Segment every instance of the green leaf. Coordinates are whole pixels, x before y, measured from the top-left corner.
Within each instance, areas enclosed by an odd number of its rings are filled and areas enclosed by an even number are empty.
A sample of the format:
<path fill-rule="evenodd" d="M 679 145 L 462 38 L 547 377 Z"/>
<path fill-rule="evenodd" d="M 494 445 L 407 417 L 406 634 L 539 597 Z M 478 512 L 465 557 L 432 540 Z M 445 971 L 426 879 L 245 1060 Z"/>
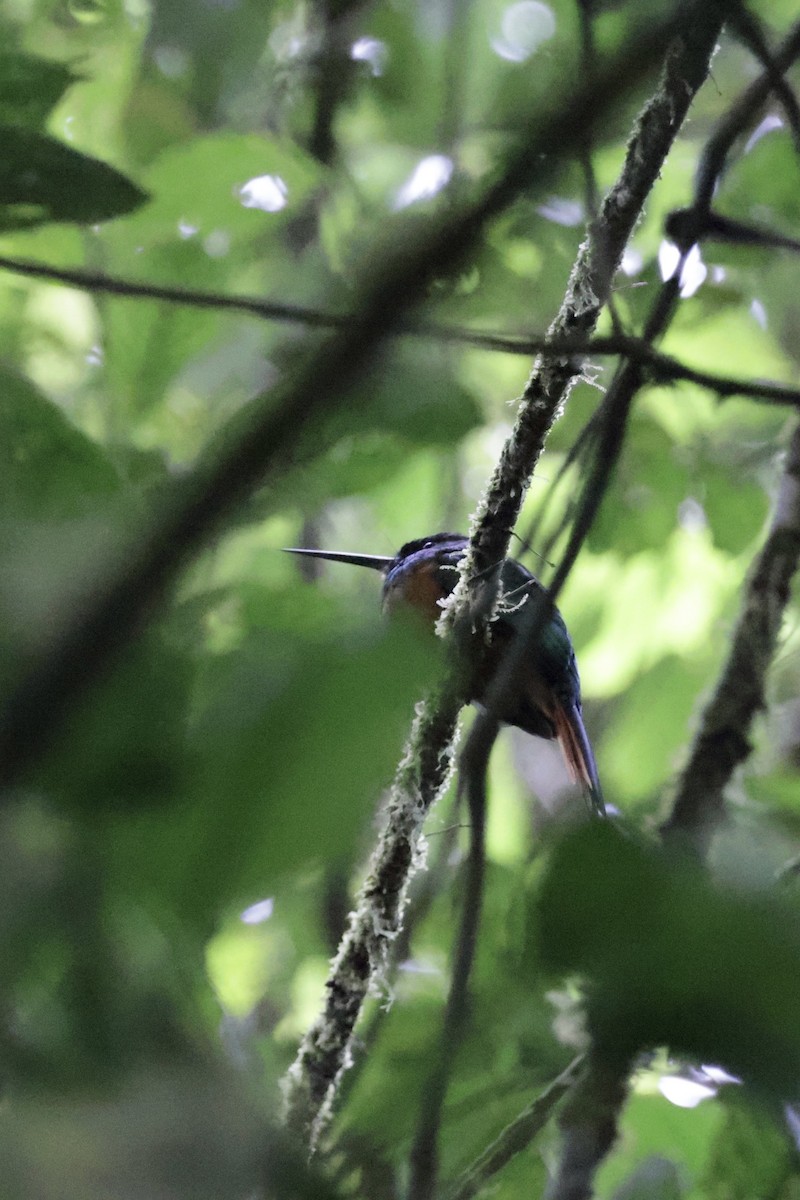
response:
<path fill-rule="evenodd" d="M 462 438 L 480 422 L 482 414 L 476 397 L 456 379 L 452 357 L 437 347 L 399 345 L 384 353 L 378 365 L 365 374 L 354 391 L 351 413 L 359 416 L 359 429 L 366 423 L 372 427 L 395 432 L 418 444 L 448 445 Z"/>
<path fill-rule="evenodd" d="M 180 795 L 186 770 L 185 738 L 192 670 L 189 658 L 155 630 L 140 636 L 100 684 L 91 689 L 89 696 L 71 710 L 59 732 L 57 744 L 37 777 L 44 788 L 70 809 L 98 813 L 107 810 L 136 812 L 154 806 L 169 805 Z"/>
<path fill-rule="evenodd" d="M 28 381 L 0 368 L 0 511 L 4 521 L 14 518 L 22 521 L 65 520 L 86 516 L 119 491 L 119 478 L 103 450 L 73 425 L 65 414 Z"/>
<path fill-rule="evenodd" d="M 141 207 L 148 195 L 117 170 L 46 135 L 27 128 L 0 124 L 0 229 L 27 228 L 50 221 L 72 222 L 86 224 L 102 222 Z"/>
<path fill-rule="evenodd" d="M 375 494 L 376 489 L 397 477 L 409 463 L 409 445 L 403 437 L 374 431 L 360 437 L 356 435 L 345 437 L 305 466 L 299 466 L 283 479 L 278 480 L 255 494 L 251 501 L 240 507 L 237 520 L 245 524 L 260 521 L 295 500 L 305 509 L 322 508 L 340 498 L 352 498 L 362 494 Z"/>
<path fill-rule="evenodd" d="M 738 554 L 751 545 L 762 530 L 768 514 L 769 504 L 768 497 L 763 487 L 747 478 L 748 473 L 744 464 L 739 472 L 732 473 L 733 449 L 726 467 L 721 464 L 706 464 L 702 470 L 701 496 L 703 508 L 707 516 L 715 544 L 731 555 Z"/>
<path fill-rule="evenodd" d="M 73 1093 L 20 1088 L 13 1109 L 0 1132 L 0 1150 L 4 1163 L 4 1191 L 9 1200 L 43 1200 L 67 1195 L 96 1200 L 130 1194 L 131 1156 L 142 1159 L 136 1168 L 137 1186 L 143 1196 L 170 1196 L 172 1200 L 216 1200 L 227 1193 L 250 1195 L 260 1186 L 273 1200 L 335 1200 L 340 1193 L 302 1160 L 284 1133 L 270 1129 L 245 1073 L 237 1074 L 220 1052 L 212 1054 L 209 1047 L 181 1058 L 162 1047 L 162 1060 L 144 1060 L 112 1089 L 98 1094 L 89 1091 L 86 1074 Z"/>
<path fill-rule="evenodd" d="M 439 353 L 417 346 L 388 351 L 379 365 L 364 374 L 348 392 L 347 401 L 302 432 L 292 458 L 293 470 L 283 483 L 280 479 L 245 508 L 250 520 L 284 502 L 287 495 L 302 498 L 303 507 L 344 495 L 353 495 L 385 482 L 406 463 L 415 446 L 452 447 L 481 421 L 481 408 L 474 394 L 457 381 L 448 362 Z M 248 429 L 267 408 L 269 394 L 263 393 L 244 403 L 217 434 L 207 452 L 211 463 L 224 446 L 246 437 Z"/>
<path fill-rule="evenodd" d="M 300 638 L 286 630 L 273 637 L 251 635 L 234 652 L 207 658 L 194 700 L 182 778 L 173 777 L 179 801 L 145 813 L 122 828 L 116 843 L 119 877 L 177 907 L 185 920 L 210 930 L 222 906 L 264 895 L 289 871 L 321 861 L 346 864 L 360 845 L 359 835 L 382 787 L 390 782 L 414 703 L 430 680 L 434 660 L 428 638 L 396 624 L 375 635 L 346 641 Z M 162 707 L 149 688 L 130 696 L 131 703 L 154 703 L 153 733 Z"/>
<path fill-rule="evenodd" d="M 305 272 L 289 253 L 285 241 L 288 224 L 296 217 L 320 173 L 312 158 L 279 137 L 231 134 L 197 137 L 187 144 L 167 148 L 151 165 L 144 178 L 153 200 L 134 216 L 103 234 L 112 262 L 117 262 L 120 273 L 131 274 L 132 266 L 145 282 L 228 293 L 265 290 L 276 298 L 302 299 Z M 212 411 L 218 412 L 217 392 L 233 393 L 227 412 L 242 390 L 241 369 L 249 364 L 255 390 L 263 378 L 264 334 L 243 341 L 219 342 L 220 329 L 228 335 L 233 326 L 211 307 L 205 310 L 142 300 L 113 304 L 106 319 L 115 350 L 108 367 L 116 396 L 134 417 L 146 415 L 162 401 L 164 394 L 187 363 L 194 364 L 194 377 L 181 382 L 204 401 L 206 388 L 216 395 Z M 270 212 L 246 205 L 246 188 L 259 180 L 286 206 Z M 248 270 L 265 259 L 269 265 L 266 281 L 261 271 L 242 279 L 243 263 Z"/>
<path fill-rule="evenodd" d="M 116 351 L 108 369 L 115 397 L 121 409 L 134 419 L 150 413 L 156 405 L 163 403 L 166 389 L 193 353 L 198 354 L 216 338 L 220 324 L 220 315 L 213 311 L 197 311 L 184 306 L 154 301 L 140 300 L 114 304 L 107 316 L 106 326 Z M 173 245 L 162 247 L 148 258 L 152 282 L 178 283 L 213 290 L 221 284 L 219 265 L 210 260 L 198 244 L 176 241 Z"/>
<path fill-rule="evenodd" d="M 597 1175 L 597 1194 L 603 1198 L 627 1195 L 629 1188 L 637 1189 L 648 1180 L 655 1182 L 653 1175 L 657 1172 L 667 1186 L 674 1171 L 681 1182 L 680 1195 L 699 1196 L 696 1188 L 708 1163 L 709 1155 L 724 1120 L 721 1105 L 716 1102 L 704 1103 L 691 1110 L 672 1105 L 664 1096 L 634 1089 L 621 1115 L 620 1137 L 615 1153 L 605 1159 Z M 663 1175 L 656 1165 L 661 1164 Z"/>
<path fill-rule="evenodd" d="M 800 217 L 800 203 L 798 199 L 798 184 L 800 180 L 792 139 L 788 130 L 777 128 L 763 135 L 748 150 L 733 161 L 730 171 L 725 176 L 718 200 L 721 213 L 737 219 L 793 235 Z M 737 252 L 746 254 L 757 261 L 776 256 L 776 250 L 749 248 Z M 768 192 L 764 192 L 763 181 L 769 179 Z"/>
<path fill-rule="evenodd" d="M 731 1087 L 724 1090 L 720 1099 L 725 1109 L 725 1121 L 714 1142 L 703 1181 L 704 1194 L 711 1200 L 748 1200 L 752 1197 L 783 1195 L 782 1189 L 789 1179 L 796 1178 L 796 1164 L 786 1129 L 781 1127 L 783 1120 L 776 1113 L 758 1109 L 744 1091 Z"/>
<path fill-rule="evenodd" d="M 800 1029 L 785 1017 L 791 1009 L 800 970 L 800 931 L 796 914 L 763 896 L 732 893 L 716 887 L 698 868 L 626 837 L 608 823 L 597 823 L 565 839 L 555 850 L 541 891 L 542 953 L 548 967 L 563 972 L 578 972 L 589 979 L 588 1018 L 595 1037 L 607 1052 L 628 1057 L 661 1044 L 705 1062 L 717 1062 L 773 1094 L 794 1095 L 800 1073 Z"/>
<path fill-rule="evenodd" d="M 432 663 L 428 638 L 411 629 L 392 627 L 381 632 L 380 638 L 341 644 L 283 640 L 278 646 L 254 639 L 218 667 L 220 671 L 193 733 L 198 794 L 220 811 L 264 814 L 268 823 L 256 822 L 268 839 L 270 873 L 324 853 L 327 860 L 351 853 L 353 836 L 381 784 L 388 781 L 414 701 L 429 682 Z"/>
<path fill-rule="evenodd" d="M 626 687 L 614 711 L 614 718 L 603 740 L 603 759 L 612 791 L 620 804 L 641 804 L 643 798 L 654 798 L 666 779 L 684 742 L 691 717 L 696 705 L 697 690 L 707 682 L 708 664 L 668 654 L 648 670 L 640 669 L 632 683 Z"/>
<path fill-rule="evenodd" d="M 40 128 L 50 112 L 70 85 L 81 77 L 63 64 L 15 51 L 0 52 L 0 125 L 23 125 L 32 129 Z"/>
<path fill-rule="evenodd" d="M 305 458 L 342 440 L 357 436 L 360 441 L 374 431 L 396 433 L 409 443 L 437 446 L 452 446 L 480 423 L 482 412 L 476 396 L 457 380 L 449 355 L 436 348 L 419 344 L 409 345 L 400 344 L 382 352 L 377 362 L 364 372 L 349 390 L 347 404 L 341 404 L 304 438 L 300 454 Z M 234 417 L 232 424 L 236 428 L 249 414 L 247 407 Z M 263 405 L 262 397 L 250 401 L 251 408 L 257 412 Z"/>
<path fill-rule="evenodd" d="M 650 417 L 636 414 L 632 419 L 626 445 L 613 477 L 611 486 L 589 535 L 589 545 L 597 552 L 613 547 L 624 555 L 664 544 L 677 525 L 679 504 L 686 498 L 688 490 L 688 471 L 680 461 L 670 438 Z"/>
<path fill-rule="evenodd" d="M 156 245 L 172 245 L 196 237 L 202 242 L 211 235 L 223 236 L 216 250 L 212 243 L 209 256 L 221 258 L 240 252 L 254 239 L 262 239 L 287 223 L 319 178 L 319 169 L 314 160 L 286 140 L 265 136 L 228 133 L 197 137 L 187 144 L 168 147 L 150 166 L 144 178 L 153 197 L 151 204 L 134 219 L 114 231 L 114 238 L 127 254 L 135 246 L 148 262 L 148 251 Z M 275 209 L 265 210 L 257 207 L 258 192 L 248 199 L 247 185 L 268 175 L 275 182 L 266 195 L 274 201 Z"/>

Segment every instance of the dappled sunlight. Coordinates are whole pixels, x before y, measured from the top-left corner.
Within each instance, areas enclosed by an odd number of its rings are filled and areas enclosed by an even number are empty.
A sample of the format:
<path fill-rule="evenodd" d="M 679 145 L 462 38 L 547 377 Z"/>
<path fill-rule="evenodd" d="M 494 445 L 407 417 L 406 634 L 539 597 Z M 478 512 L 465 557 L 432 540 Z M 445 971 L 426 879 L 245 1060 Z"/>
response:
<path fill-rule="evenodd" d="M 680 288 L 680 296 L 685 299 L 689 298 L 697 292 L 705 280 L 708 273 L 707 268 L 702 260 L 699 246 L 694 244 L 686 257 L 681 271 Z M 673 277 L 681 261 L 681 251 L 671 242 L 664 240 L 659 248 L 658 259 L 662 279 L 666 281 Z"/>
<path fill-rule="evenodd" d="M 792 1194 L 797 1185 L 800 818 L 800 663 L 797 589 L 800 327 L 796 256 L 773 235 L 800 239 L 800 193 L 792 114 L 800 41 L 783 6 L 762 6 L 725 32 L 719 6 L 697 3 L 675 43 L 665 4 L 520 0 L 265 5 L 246 0 L 8 0 L 0 65 L 0 681 L 0 1157 L 14 1200 L 123 1196 L 364 1198 L 654 1196 L 696 1200 Z M 498 735 L 469 698 L 486 700 L 536 594 L 528 569 L 545 583 L 568 574 L 537 648 L 524 643 Z M 440 532 L 475 533 L 479 561 L 449 644 L 432 632 L 466 544 Z M 506 591 L 487 638 L 481 604 L 497 566 Z M 463 644 L 475 672 L 449 675 L 446 653 Z M 680 253 L 664 230 L 697 234 L 676 284 Z M 426 610 L 429 629 L 394 619 L 405 600 Z M 341 554 L 394 572 L 352 570 Z"/>
<path fill-rule="evenodd" d="M 504 8 L 500 20 L 499 32 L 491 36 L 491 47 L 499 57 L 513 63 L 519 63 L 526 60 L 555 35 L 556 29 L 556 19 L 552 8 L 538 0 L 517 0 Z"/>
<path fill-rule="evenodd" d="M 268 898 L 256 902 L 248 906 L 240 915 L 240 920 L 245 924 L 252 925 L 259 924 L 267 920 L 272 916 L 274 909 L 274 898 Z"/>
<path fill-rule="evenodd" d="M 307 956 L 298 966 L 291 981 L 291 1005 L 274 1030 L 277 1041 L 290 1041 L 300 1036 L 314 1019 L 319 1008 L 320 996 L 323 992 L 329 964 L 326 957 Z"/>
<path fill-rule="evenodd" d="M 420 161 L 404 184 L 396 192 L 392 207 L 396 210 L 401 210 L 421 201 L 431 199 L 444 189 L 451 179 L 454 167 L 452 159 L 444 155 L 432 155 Z"/>
<path fill-rule="evenodd" d="M 280 176 L 267 174 L 255 177 L 238 188 L 238 196 L 243 207 L 257 209 L 269 213 L 278 212 L 287 205 L 288 189 L 286 184 Z"/>
<path fill-rule="evenodd" d="M 351 47 L 350 52 L 352 60 L 367 63 L 373 76 L 378 77 L 382 75 L 386 66 L 388 55 L 388 48 L 385 42 L 373 37 L 365 36 L 356 40 Z"/>
<path fill-rule="evenodd" d="M 581 224 L 585 217 L 583 205 L 579 200 L 551 195 L 544 204 L 537 206 L 537 212 L 547 220 L 566 227 L 573 227 Z"/>
<path fill-rule="evenodd" d="M 596 635 L 581 650 L 581 673 L 586 695 L 599 698 L 617 694 L 664 656 L 706 654 L 724 643 L 724 629 L 718 624 L 742 579 L 742 564 L 716 549 L 706 528 L 676 529 L 662 552 L 642 552 L 623 564 L 612 555 L 585 567 L 589 594 L 603 596 L 601 624 Z M 584 567 L 576 573 L 575 588 L 583 575 Z"/>
<path fill-rule="evenodd" d="M 206 965 L 210 979 L 225 1010 L 238 1017 L 246 1016 L 264 995 L 278 963 L 286 953 L 285 936 L 282 932 L 264 931 L 259 928 L 238 928 L 232 925 L 216 935 L 206 949 Z"/>
<path fill-rule="evenodd" d="M 717 1089 L 712 1085 L 681 1076 L 662 1076 L 659 1082 L 659 1089 L 663 1096 L 671 1103 L 681 1108 L 692 1109 L 702 1102 L 712 1098 L 716 1095 Z"/>
<path fill-rule="evenodd" d="M 490 797 L 486 842 L 487 854 L 495 863 L 517 864 L 525 858 L 530 826 L 530 800 L 520 786 L 519 775 L 515 768 L 513 734 L 509 731 L 497 742 L 490 766 Z"/>

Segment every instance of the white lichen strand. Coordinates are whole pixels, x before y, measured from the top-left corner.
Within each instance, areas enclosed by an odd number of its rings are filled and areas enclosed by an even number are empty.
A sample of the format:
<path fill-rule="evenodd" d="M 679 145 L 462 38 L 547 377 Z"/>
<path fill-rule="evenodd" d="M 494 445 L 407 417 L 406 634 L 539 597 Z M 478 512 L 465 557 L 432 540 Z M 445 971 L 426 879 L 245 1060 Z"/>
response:
<path fill-rule="evenodd" d="M 588 316 L 594 322 L 601 307 L 601 302 L 591 284 L 589 275 L 579 277 L 574 279 L 574 289 L 571 296 L 572 304 L 572 312 L 571 317 L 573 321 L 583 322 Z"/>

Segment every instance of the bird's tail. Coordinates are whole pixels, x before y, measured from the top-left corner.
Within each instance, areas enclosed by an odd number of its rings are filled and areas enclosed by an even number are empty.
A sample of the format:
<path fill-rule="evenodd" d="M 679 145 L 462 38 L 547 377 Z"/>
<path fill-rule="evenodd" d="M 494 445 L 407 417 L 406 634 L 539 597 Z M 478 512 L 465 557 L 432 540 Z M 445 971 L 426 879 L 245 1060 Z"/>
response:
<path fill-rule="evenodd" d="M 553 715 L 553 719 L 557 736 L 567 767 L 574 782 L 580 785 L 595 815 L 604 816 L 606 811 L 593 752 L 583 721 L 579 705 L 557 703 Z"/>

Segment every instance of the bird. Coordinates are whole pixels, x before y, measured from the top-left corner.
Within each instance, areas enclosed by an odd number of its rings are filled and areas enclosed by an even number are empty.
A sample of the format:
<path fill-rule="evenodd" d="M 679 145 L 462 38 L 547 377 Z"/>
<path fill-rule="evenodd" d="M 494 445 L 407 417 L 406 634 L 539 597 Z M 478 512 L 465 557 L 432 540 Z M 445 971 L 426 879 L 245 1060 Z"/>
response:
<path fill-rule="evenodd" d="M 605 807 L 593 750 L 583 721 L 580 680 L 572 641 L 560 612 L 551 602 L 543 629 L 523 655 L 521 681 L 497 715 L 501 721 L 544 739 L 557 739 L 571 780 L 581 788 L 592 813 L 604 817 Z M 393 557 L 308 548 L 286 548 L 286 553 L 373 569 L 383 575 L 382 608 L 387 615 L 410 609 L 421 615 L 429 626 L 434 627 L 442 612 L 442 601 L 453 592 L 459 578 L 459 565 L 469 546 L 468 538 L 458 533 L 441 532 L 406 542 Z M 507 650 L 526 625 L 525 606 L 528 598 L 547 591 L 527 568 L 513 558 L 505 558 L 499 572 L 500 601 L 491 628 L 491 640 L 483 669 L 469 701 L 481 704 Z"/>

